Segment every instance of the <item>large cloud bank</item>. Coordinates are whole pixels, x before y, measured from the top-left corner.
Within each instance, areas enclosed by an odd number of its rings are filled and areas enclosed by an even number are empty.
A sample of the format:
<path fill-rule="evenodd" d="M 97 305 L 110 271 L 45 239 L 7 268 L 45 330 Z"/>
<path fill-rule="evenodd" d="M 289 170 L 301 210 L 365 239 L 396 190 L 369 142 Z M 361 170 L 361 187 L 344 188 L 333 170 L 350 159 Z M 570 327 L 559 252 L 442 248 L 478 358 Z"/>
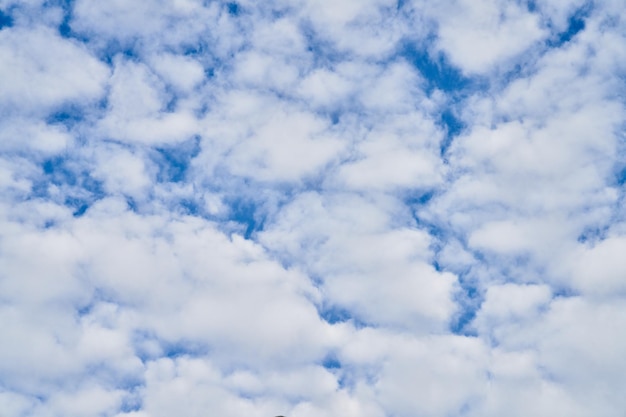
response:
<path fill-rule="evenodd" d="M 626 135 L 626 25 L 623 1 L 389 0 L 290 0 L 226 2 L 194 0 L 0 0 L 0 414 L 4 417 L 169 417 L 173 416 L 408 417 L 623 417 L 626 407 Z"/>

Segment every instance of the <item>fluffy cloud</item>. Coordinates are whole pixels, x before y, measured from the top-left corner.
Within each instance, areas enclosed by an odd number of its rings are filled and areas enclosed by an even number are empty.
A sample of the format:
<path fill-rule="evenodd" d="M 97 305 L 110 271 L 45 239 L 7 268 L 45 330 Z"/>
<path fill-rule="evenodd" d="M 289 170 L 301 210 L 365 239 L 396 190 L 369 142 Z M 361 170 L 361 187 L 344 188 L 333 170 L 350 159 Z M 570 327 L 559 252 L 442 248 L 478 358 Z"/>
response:
<path fill-rule="evenodd" d="M 495 66 L 523 52 L 533 44 L 545 36 L 544 30 L 540 27 L 540 17 L 526 9 L 523 2 L 495 1 L 491 0 L 481 1 L 461 1 L 439 2 L 432 10 L 433 16 L 439 27 L 437 43 L 438 49 L 448 54 L 452 62 L 468 73 L 482 73 L 490 70 Z"/>
<path fill-rule="evenodd" d="M 4 82 L 0 88 L 1 99 L 0 104 L 3 113 L 21 112 L 28 115 L 33 113 L 40 114 L 63 104 L 76 102 L 82 104 L 86 101 L 98 99 L 104 92 L 104 87 L 109 72 L 106 66 L 88 53 L 85 47 L 77 42 L 63 39 L 47 27 L 36 27 L 31 29 L 13 28 L 0 31 L 0 77 L 11 82 Z"/>
<path fill-rule="evenodd" d="M 248 1 L 45 2 L 0 0 L 0 328 L 0 407 L 7 416 L 78 416 L 153 417 L 170 415 L 285 416 L 621 416 L 626 405 L 623 399 L 626 313 L 623 119 L 626 45 L 619 1 L 594 4 L 577 0 L 552 2 L 460 1 L 275 1 L 259 4 Z"/>

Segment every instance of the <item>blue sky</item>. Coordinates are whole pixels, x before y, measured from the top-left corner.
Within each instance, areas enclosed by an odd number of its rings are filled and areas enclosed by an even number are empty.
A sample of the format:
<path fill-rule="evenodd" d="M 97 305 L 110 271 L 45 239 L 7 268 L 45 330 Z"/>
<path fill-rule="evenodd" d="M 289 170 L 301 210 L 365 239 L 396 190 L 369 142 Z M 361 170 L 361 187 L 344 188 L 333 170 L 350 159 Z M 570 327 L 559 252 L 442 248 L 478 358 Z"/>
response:
<path fill-rule="evenodd" d="M 0 412 L 1 416 L 127 417 L 206 416 L 372 417 L 623 416 L 626 409 L 626 298 L 625 125 L 626 33 L 622 1 L 546 0 L 452 0 L 438 1 L 344 0 L 200 1 L 0 0 Z"/>

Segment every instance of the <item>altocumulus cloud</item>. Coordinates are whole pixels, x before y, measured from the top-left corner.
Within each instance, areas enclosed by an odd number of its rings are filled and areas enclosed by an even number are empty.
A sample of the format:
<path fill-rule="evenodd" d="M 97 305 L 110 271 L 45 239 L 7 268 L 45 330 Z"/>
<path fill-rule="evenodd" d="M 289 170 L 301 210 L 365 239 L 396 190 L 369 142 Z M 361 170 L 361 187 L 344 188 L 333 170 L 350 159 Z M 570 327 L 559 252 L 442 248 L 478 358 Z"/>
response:
<path fill-rule="evenodd" d="M 164 1 L 0 0 L 0 416 L 70 417 L 271 416 L 310 417 L 481 417 L 512 416 L 623 417 L 626 410 L 626 184 L 626 26 L 623 1 L 383 0 Z"/>

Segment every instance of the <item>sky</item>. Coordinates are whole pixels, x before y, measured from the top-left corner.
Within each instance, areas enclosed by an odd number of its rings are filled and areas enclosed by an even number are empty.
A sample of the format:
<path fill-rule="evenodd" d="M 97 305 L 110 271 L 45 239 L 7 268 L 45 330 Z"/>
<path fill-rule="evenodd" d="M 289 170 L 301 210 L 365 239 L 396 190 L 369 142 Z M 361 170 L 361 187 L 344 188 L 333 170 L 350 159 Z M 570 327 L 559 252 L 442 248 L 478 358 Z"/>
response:
<path fill-rule="evenodd" d="M 5 417 L 274 417 L 624 417 L 626 410 L 626 27 L 623 0 L 240 0 L 0 0 L 0 416 Z"/>

